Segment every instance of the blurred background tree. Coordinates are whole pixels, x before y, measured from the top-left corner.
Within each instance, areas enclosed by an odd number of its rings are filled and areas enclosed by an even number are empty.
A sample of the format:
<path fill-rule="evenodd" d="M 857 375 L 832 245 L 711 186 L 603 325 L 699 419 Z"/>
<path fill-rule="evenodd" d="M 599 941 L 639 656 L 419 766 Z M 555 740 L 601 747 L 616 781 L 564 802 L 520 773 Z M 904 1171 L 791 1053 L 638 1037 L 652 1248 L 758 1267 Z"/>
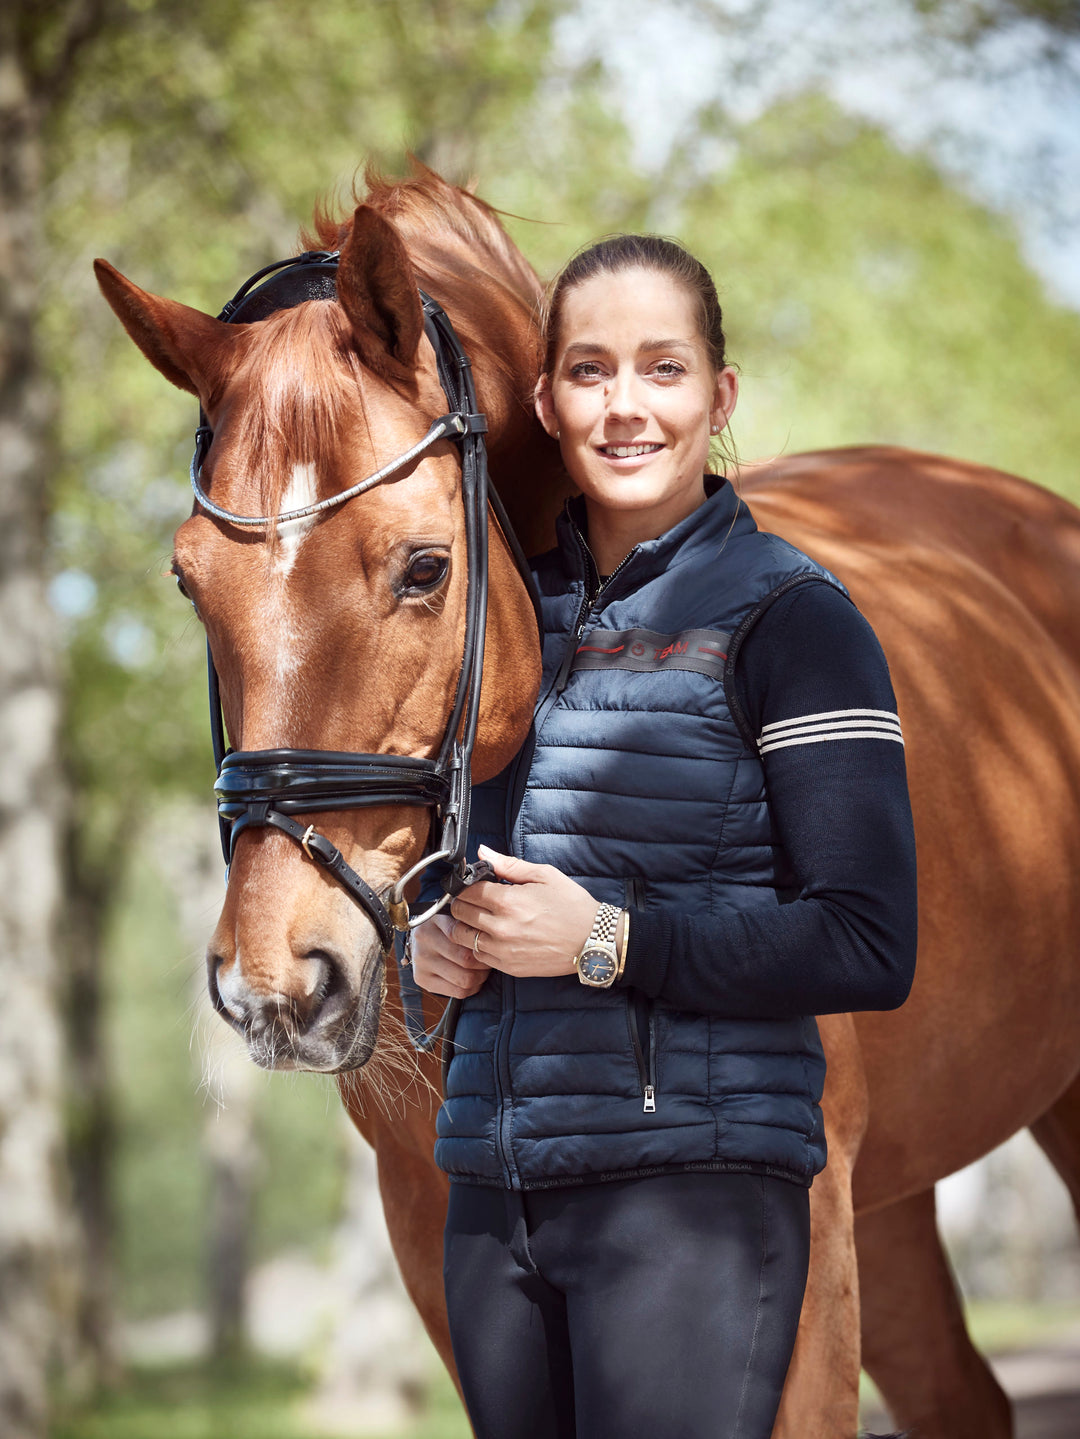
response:
<path fill-rule="evenodd" d="M 143 286 L 215 312 L 246 274 L 293 249 L 297 228 L 368 159 L 398 172 L 408 150 L 510 213 L 508 228 L 543 275 L 596 233 L 649 227 L 682 236 L 715 271 L 744 385 L 736 435 L 744 459 L 817 446 L 882 441 L 950 452 L 1021 472 L 1074 496 L 1078 419 L 1070 388 L 1080 348 L 1080 317 L 1053 300 L 1026 260 L 1016 220 L 978 199 L 939 140 L 961 122 L 948 110 L 925 146 L 859 107 L 832 82 L 844 67 L 884 63 L 874 46 L 901 24 L 923 83 L 960 71 L 988 93 L 1016 57 L 1056 86 L 1074 86 L 1079 7 L 1061 0 L 786 0 L 667 0 L 647 7 L 557 0 L 326 0 L 316 8 L 291 0 L 11 0 L 0 18 L 0 658 L 0 774 L 5 823 L 0 829 L 5 994 L 25 999 L 0 1011 L 5 1068 L 0 1071 L 0 1136 L 18 1115 L 33 1122 L 33 1175 L 0 1155 L 0 1430 L 40 1435 L 49 1352 L 111 1381 L 132 1344 L 118 1322 L 212 1311 L 217 1347 L 244 1345 L 247 1267 L 290 1249 L 325 1254 L 346 1201 L 347 1153 L 333 1092 L 313 1078 L 229 1080 L 229 1062 L 215 1055 L 207 1089 L 230 1102 L 228 1136 L 204 1112 L 188 1037 L 217 883 L 200 630 L 166 579 L 172 532 L 190 506 L 184 478 L 195 418 L 190 397 L 169 390 L 127 341 L 93 286 L 89 260 L 102 253 Z M 78 1273 L 77 1344 L 57 1345 L 58 1274 Z M 705 90 L 682 95 L 682 71 L 714 42 Z M 57 1264 L 71 1249 L 68 1193 L 82 1235 L 80 1265 Z M 208 1342 L 199 1324 L 170 1331 L 176 1351 Z M 998 192 L 1028 204 L 1037 166 Z M 55 1180 L 63 1113 L 72 1186 Z M 55 959 L 55 897 L 63 888 L 62 964 Z M 61 1076 L 56 1016 L 65 1018 L 66 1076 Z"/>

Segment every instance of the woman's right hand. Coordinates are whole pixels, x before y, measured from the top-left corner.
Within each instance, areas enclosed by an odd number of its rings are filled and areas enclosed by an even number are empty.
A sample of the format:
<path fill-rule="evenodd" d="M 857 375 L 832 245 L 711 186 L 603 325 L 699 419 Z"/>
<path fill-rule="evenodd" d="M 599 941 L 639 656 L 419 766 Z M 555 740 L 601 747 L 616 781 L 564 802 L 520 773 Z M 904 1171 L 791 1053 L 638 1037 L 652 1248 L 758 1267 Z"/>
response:
<path fill-rule="evenodd" d="M 455 931 L 464 939 L 476 933 L 446 913 L 441 912 L 412 931 L 410 948 L 414 978 L 421 989 L 431 993 L 457 999 L 464 999 L 478 992 L 487 978 L 491 968 L 469 948 L 459 943 L 452 937 Z"/>

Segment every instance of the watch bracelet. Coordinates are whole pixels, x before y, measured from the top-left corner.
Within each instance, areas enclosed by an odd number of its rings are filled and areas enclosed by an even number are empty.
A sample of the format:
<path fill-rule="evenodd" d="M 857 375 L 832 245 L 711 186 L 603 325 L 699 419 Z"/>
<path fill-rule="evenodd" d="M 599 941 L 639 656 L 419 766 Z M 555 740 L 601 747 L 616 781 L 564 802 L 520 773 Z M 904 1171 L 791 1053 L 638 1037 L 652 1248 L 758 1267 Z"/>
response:
<path fill-rule="evenodd" d="M 602 902 L 598 907 L 590 932 L 585 942 L 573 959 L 575 971 L 580 973 L 580 960 L 586 949 L 595 944 L 610 945 L 616 952 L 616 960 L 618 964 L 618 946 L 617 941 L 619 916 L 624 913 L 619 907 Z"/>

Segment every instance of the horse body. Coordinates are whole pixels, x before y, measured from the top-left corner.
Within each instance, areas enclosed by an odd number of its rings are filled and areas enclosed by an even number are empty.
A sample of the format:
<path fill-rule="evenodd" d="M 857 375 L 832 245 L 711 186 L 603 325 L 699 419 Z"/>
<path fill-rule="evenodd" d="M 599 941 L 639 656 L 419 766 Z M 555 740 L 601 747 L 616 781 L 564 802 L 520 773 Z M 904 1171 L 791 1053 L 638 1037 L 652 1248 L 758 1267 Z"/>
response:
<path fill-rule="evenodd" d="M 1080 967 L 1073 957 L 1080 924 L 1080 888 L 1072 881 L 1080 864 L 1080 513 L 1062 499 L 1001 473 L 910 452 L 867 449 L 794 457 L 748 478 L 744 491 L 759 521 L 836 569 L 875 628 L 889 660 L 904 730 L 919 860 L 920 908 L 919 962 L 912 994 L 901 1010 L 855 1016 L 871 1100 L 871 1119 L 855 1175 L 855 1206 L 862 1212 L 915 1193 L 983 1154 L 1046 1111 L 1080 1070 Z"/>
<path fill-rule="evenodd" d="M 1080 1201 L 1080 968 L 1072 959 L 1080 896 L 1072 881 L 1080 854 L 1080 515 L 1059 498 L 996 472 L 897 450 L 867 449 L 798 456 L 744 472 L 739 482 L 758 520 L 837 572 L 877 631 L 891 665 L 906 741 L 920 868 L 920 955 L 914 990 L 900 1011 L 821 1018 L 828 1069 L 823 1105 L 831 1157 L 811 1190 L 812 1252 L 806 1302 L 774 1439 L 853 1439 L 860 1351 L 901 1421 L 920 1423 L 919 1439 L 1008 1439 L 1008 1405 L 970 1342 L 933 1222 L 932 1184 L 1029 1124 Z M 428 173 L 396 186 L 376 181 L 350 224 L 319 223 L 318 242 L 343 249 L 337 298 L 235 329 L 141 291 L 104 266 L 102 287 L 135 340 L 166 377 L 198 393 L 215 426 L 213 492 L 235 506 L 247 497 L 285 509 L 293 485 L 331 494 L 414 441 L 441 407 L 431 358 L 415 327 L 417 282 L 444 304 L 474 362 L 480 405 L 489 414 L 492 475 L 529 553 L 546 547 L 567 482 L 527 403 L 535 361 L 536 279 L 486 206 Z M 438 743 L 460 660 L 462 589 L 456 462 L 448 447 L 301 534 L 236 535 L 198 512 L 178 532 L 176 557 L 209 629 L 234 744 L 427 754 Z M 438 1072 L 433 1059 L 401 1060 L 399 995 L 365 920 L 285 837 L 258 831 L 241 836 L 209 962 L 211 988 L 260 1063 L 336 1070 L 348 1112 L 375 1148 L 388 1225 L 406 1284 L 447 1364 L 452 1366 L 441 1288 L 441 1235 L 447 1185 L 431 1158 Z M 476 777 L 496 772 L 526 734 L 539 672 L 533 613 L 497 527 L 491 527 L 491 593 Z M 428 818 L 422 811 L 388 808 L 319 816 L 319 823 L 372 883 L 389 884 L 420 853 Z M 435 603 L 395 599 L 386 579 L 422 543 L 449 556 L 450 573 Z M 314 453 L 304 386 L 316 383 L 345 397 L 320 409 Z M 299 383 L 293 330 L 321 360 Z M 398 1102 L 378 1093 L 389 1066 L 396 1066 Z"/>

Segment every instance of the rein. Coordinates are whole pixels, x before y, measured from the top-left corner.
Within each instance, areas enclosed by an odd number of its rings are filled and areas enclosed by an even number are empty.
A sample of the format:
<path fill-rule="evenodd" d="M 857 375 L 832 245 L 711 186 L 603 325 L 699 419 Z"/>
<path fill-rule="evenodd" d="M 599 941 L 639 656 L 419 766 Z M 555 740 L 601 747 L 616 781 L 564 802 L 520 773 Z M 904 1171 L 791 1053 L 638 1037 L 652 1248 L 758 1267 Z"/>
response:
<path fill-rule="evenodd" d="M 274 516 L 243 516 L 219 507 L 207 496 L 201 474 L 214 435 L 202 411 L 190 470 L 196 505 L 222 522 L 243 529 L 263 529 L 332 510 L 398 472 L 444 438 L 461 443 L 461 485 L 465 523 L 467 586 L 463 654 L 454 699 L 436 758 L 296 749 L 233 751 L 227 747 L 216 666 L 207 642 L 210 719 L 217 775 L 215 787 L 222 849 L 228 867 L 239 835 L 251 827 L 274 827 L 298 843 L 308 858 L 321 866 L 371 919 L 385 954 L 392 950 L 395 931 L 408 932 L 434 915 L 467 885 L 493 875 L 487 863 L 469 864 L 465 858 L 471 799 L 471 762 L 478 720 L 488 598 L 488 505 L 492 507 L 535 605 L 538 601 L 530 572 L 496 493 L 489 489 L 484 415 L 478 411 L 470 362 L 443 308 L 421 289 L 424 328 L 435 353 L 439 376 L 449 408 L 414 446 L 345 491 L 305 507 Z M 348 863 L 337 847 L 305 819 L 311 813 L 387 804 L 430 807 L 439 823 L 438 841 L 383 894 L 376 893 Z M 309 300 L 335 299 L 338 252 L 314 251 L 269 265 L 248 279 L 217 317 L 228 323 L 250 323 Z M 441 862 L 449 868 L 444 895 L 417 915 L 410 915 L 405 888 L 427 868 Z M 407 1029 L 416 1048 L 428 1051 L 442 1035 L 457 1009 L 453 1000 L 430 1035 L 416 1021 L 417 1002 L 407 1006 Z"/>

